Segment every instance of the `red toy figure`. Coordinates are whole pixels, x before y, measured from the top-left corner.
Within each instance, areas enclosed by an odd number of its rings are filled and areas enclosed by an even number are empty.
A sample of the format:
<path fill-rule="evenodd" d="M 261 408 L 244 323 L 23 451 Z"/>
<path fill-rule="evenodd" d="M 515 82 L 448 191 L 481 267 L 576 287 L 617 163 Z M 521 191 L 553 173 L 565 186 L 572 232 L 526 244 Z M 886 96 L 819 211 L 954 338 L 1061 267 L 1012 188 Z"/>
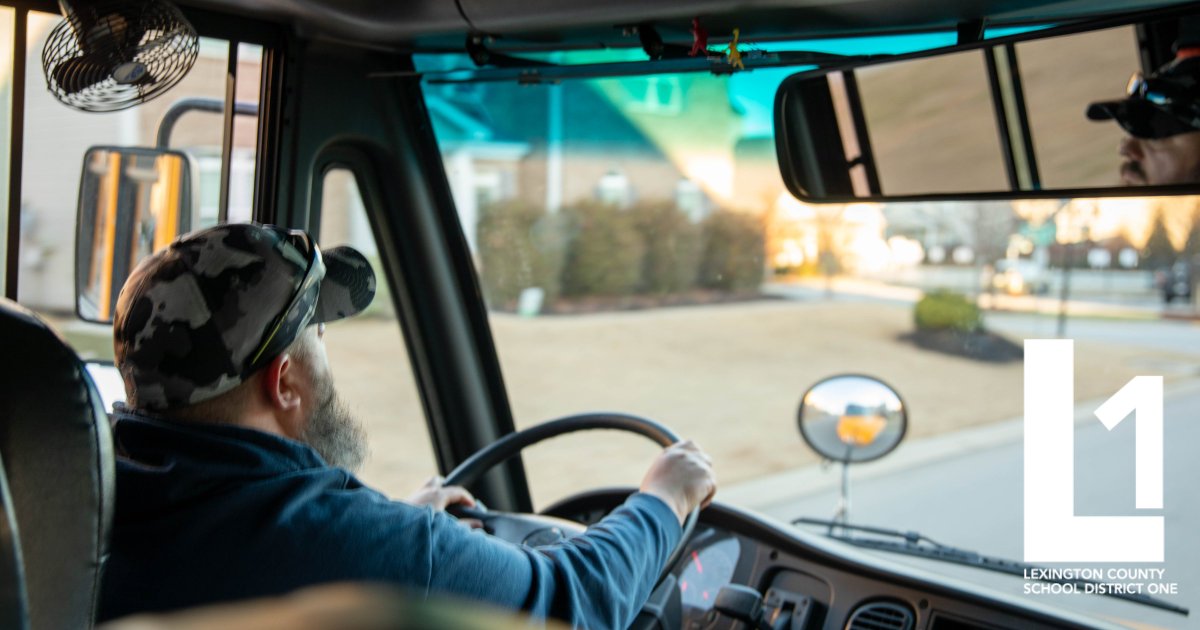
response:
<path fill-rule="evenodd" d="M 708 32 L 700 24 L 698 18 L 693 18 L 691 31 L 693 35 L 693 45 L 689 54 L 691 56 L 702 54 L 707 57 L 707 48 Z"/>

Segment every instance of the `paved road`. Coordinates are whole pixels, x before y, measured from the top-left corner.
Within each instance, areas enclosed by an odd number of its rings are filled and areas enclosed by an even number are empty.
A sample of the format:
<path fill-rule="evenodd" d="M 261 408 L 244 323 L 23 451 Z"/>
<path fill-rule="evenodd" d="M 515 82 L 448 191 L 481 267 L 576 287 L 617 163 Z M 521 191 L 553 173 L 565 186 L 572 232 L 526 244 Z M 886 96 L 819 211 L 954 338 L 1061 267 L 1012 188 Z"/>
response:
<path fill-rule="evenodd" d="M 1189 321 L 1169 320 L 1122 320 L 1079 318 L 1069 318 L 1066 327 L 1066 337 L 1080 341 L 1093 341 L 1134 346 L 1200 357 L 1200 325 Z M 989 312 L 984 315 L 986 325 L 989 329 L 1006 334 L 1015 339 L 1040 338 L 1056 338 L 1057 319 L 1049 316 L 1014 313 Z"/>
<path fill-rule="evenodd" d="M 852 487 L 851 522 L 920 531 L 937 541 L 996 556 L 1019 560 L 1023 557 L 1023 469 L 1022 445 L 1019 439 L 976 453 L 913 466 L 905 471 L 861 480 Z M 1165 452 L 1166 580 L 1179 583 L 1179 595 L 1169 599 L 1196 612 L 1189 618 L 1093 595 L 1023 596 L 1023 580 L 964 567 L 897 556 L 890 557 L 1025 597 L 1095 615 L 1111 615 L 1167 628 L 1200 628 L 1200 488 L 1195 484 L 1200 477 L 1200 387 L 1195 382 L 1168 392 L 1165 398 Z M 1097 421 L 1076 427 L 1076 515 L 1134 515 L 1133 423 L 1126 421 L 1108 433 Z M 767 509 L 770 515 L 786 521 L 801 515 L 826 517 L 832 513 L 836 495 L 829 491 Z"/>
<path fill-rule="evenodd" d="M 1180 319 L 1158 319 L 1164 310 L 1160 304 L 1134 306 L 1124 304 L 1121 313 L 1132 318 L 1093 317 L 1081 315 L 1068 317 L 1064 337 L 1082 341 L 1092 341 L 1133 346 L 1155 351 L 1163 351 L 1197 357 L 1197 362 L 1187 359 L 1167 364 L 1145 366 L 1149 373 L 1169 375 L 1200 375 L 1200 322 Z M 831 298 L 814 286 L 774 284 L 767 287 L 767 292 L 789 299 L 815 302 L 830 299 L 837 301 L 912 304 L 921 294 L 913 289 L 855 281 L 843 283 L 838 291 Z M 1056 338 L 1058 329 L 1058 320 L 1054 314 L 998 311 L 984 311 L 985 325 L 988 329 L 1002 333 L 1016 340 L 1034 338 Z M 1080 313 L 1090 309 L 1100 315 L 1105 314 L 1095 302 L 1079 303 L 1074 306 Z M 1187 309 L 1178 305 L 1170 308 L 1178 313 Z"/>

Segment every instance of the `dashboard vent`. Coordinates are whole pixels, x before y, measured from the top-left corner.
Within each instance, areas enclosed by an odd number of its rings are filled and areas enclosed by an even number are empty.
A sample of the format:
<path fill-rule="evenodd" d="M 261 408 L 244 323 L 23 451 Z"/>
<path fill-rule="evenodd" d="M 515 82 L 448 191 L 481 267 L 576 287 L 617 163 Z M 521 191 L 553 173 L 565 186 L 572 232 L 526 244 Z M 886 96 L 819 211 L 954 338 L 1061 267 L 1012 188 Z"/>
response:
<path fill-rule="evenodd" d="M 853 611 L 846 626 L 846 630 L 913 630 L 915 623 L 914 616 L 910 608 L 902 604 L 889 602 L 874 602 L 860 606 Z"/>

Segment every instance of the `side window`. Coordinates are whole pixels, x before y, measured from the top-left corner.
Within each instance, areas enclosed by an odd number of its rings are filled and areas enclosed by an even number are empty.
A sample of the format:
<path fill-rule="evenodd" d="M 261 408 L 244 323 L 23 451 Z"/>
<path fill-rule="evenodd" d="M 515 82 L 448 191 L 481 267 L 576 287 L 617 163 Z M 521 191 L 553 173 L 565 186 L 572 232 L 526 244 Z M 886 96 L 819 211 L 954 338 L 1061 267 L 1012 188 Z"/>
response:
<path fill-rule="evenodd" d="M 1120 98 L 1129 76 L 1140 68 L 1136 34 L 1131 26 L 1019 43 L 1016 47 L 1042 184 L 1047 188 L 1114 185 L 1121 161 L 1118 150 L 1123 133 L 1117 124 L 1099 124 L 1083 115 L 1089 103 Z M 1063 60 L 1083 60 L 1097 71 L 1081 72 Z"/>
<path fill-rule="evenodd" d="M 872 66 L 855 71 L 871 136 L 883 191 L 896 195 L 927 192 L 1000 189 L 1007 185 L 988 82 L 984 55 L 977 50 L 936 57 Z M 953 167 L 963 162 L 978 165 L 967 173 Z M 955 116 L 938 115 L 947 106 L 953 106 Z M 956 143 L 955 138 L 979 138 L 980 142 Z M 958 82 L 947 84 L 944 77 L 959 77 Z"/>
<path fill-rule="evenodd" d="M 41 51 L 51 30 L 63 20 L 58 15 L 33 11 L 28 13 L 21 192 L 21 208 L 18 301 L 48 318 L 82 356 L 89 359 L 112 360 L 111 329 L 107 326 L 87 324 L 75 318 L 75 229 L 77 202 L 85 153 L 93 146 L 154 147 L 169 112 L 185 99 L 202 99 L 223 104 L 231 46 L 227 40 L 201 37 L 196 64 L 181 82 L 157 98 L 133 107 L 110 113 L 84 113 L 60 104 L 47 89 L 41 62 Z M 191 183 L 192 228 L 215 224 L 217 200 L 221 186 L 221 157 L 224 134 L 222 114 L 208 111 L 190 111 L 181 115 L 169 134 L 168 148 L 187 155 Z M 230 221 L 251 219 L 257 116 L 240 116 L 235 119 L 229 188 Z M 238 74 L 235 90 L 238 102 L 257 104 L 263 51 L 260 46 L 236 46 Z M 12 27 L 10 13 L 0 13 L 0 41 L 12 41 L 2 33 Z M 8 109 L 9 90 L 0 90 L 0 113 Z M 0 158 L 0 177 L 8 176 L 7 149 Z M 9 117 L 5 112 L 2 125 L 8 125 Z"/>
<path fill-rule="evenodd" d="M 422 406 L 399 323 L 395 312 L 364 203 L 352 173 L 344 169 L 333 169 L 326 174 L 323 187 L 319 241 L 324 249 L 348 244 L 361 252 L 371 261 L 376 271 L 377 294 L 370 308 L 359 316 L 330 324 L 325 335 L 326 347 L 338 392 L 365 426 L 370 438 L 368 458 L 360 475 L 367 483 L 395 498 L 405 497 L 437 470 Z"/>

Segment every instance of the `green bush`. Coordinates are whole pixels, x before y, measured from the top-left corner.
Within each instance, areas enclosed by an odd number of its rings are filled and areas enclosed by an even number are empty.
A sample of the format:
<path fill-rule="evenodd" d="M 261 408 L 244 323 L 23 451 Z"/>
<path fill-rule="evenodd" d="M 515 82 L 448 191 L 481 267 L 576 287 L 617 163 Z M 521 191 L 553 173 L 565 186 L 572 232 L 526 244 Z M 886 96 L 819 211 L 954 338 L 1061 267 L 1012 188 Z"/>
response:
<path fill-rule="evenodd" d="M 521 292 L 526 288 L 539 287 L 545 292 L 544 303 L 551 303 L 561 292 L 561 276 L 565 257 L 566 239 L 560 217 L 549 215 L 542 209 L 521 201 L 510 200 L 482 207 L 477 228 L 477 242 L 483 290 L 490 303 L 498 307 L 511 307 Z"/>
<path fill-rule="evenodd" d="M 686 291 L 697 285 L 717 290 L 734 291 L 758 288 L 763 279 L 765 252 L 763 224 L 756 216 L 719 210 L 697 226 L 670 202 L 644 203 L 627 210 L 595 202 L 582 202 L 553 215 L 527 202 L 511 200 L 482 207 L 477 228 L 477 242 L 482 286 L 489 303 L 498 308 L 513 308 L 520 293 L 526 288 L 537 287 L 544 289 L 546 305 L 560 296 L 620 296 L 638 293 L 666 295 Z"/>
<path fill-rule="evenodd" d="M 982 316 L 979 308 L 962 294 L 946 290 L 937 290 L 926 294 L 917 303 L 914 309 L 914 318 L 917 329 L 926 331 L 941 330 L 954 330 L 964 332 L 974 332 L 982 329 Z"/>
<path fill-rule="evenodd" d="M 610 296 L 631 294 L 637 289 L 641 276 L 645 245 L 639 233 L 632 213 L 623 211 L 615 206 L 593 202 L 584 202 L 563 210 L 570 243 L 567 249 L 562 284 L 563 294 L 569 296 L 602 295 Z"/>
<path fill-rule="evenodd" d="M 765 266 L 765 229 L 760 217 L 744 213 L 722 210 L 709 215 L 700 225 L 701 237 L 701 249 L 698 280 L 699 285 L 706 288 L 730 291 L 757 289 L 763 281 Z"/>
<path fill-rule="evenodd" d="M 700 235 L 698 229 L 685 214 L 669 202 L 639 204 L 629 211 L 644 245 L 644 256 L 637 289 L 640 293 L 667 294 L 685 291 L 695 286 L 700 250 Z"/>

